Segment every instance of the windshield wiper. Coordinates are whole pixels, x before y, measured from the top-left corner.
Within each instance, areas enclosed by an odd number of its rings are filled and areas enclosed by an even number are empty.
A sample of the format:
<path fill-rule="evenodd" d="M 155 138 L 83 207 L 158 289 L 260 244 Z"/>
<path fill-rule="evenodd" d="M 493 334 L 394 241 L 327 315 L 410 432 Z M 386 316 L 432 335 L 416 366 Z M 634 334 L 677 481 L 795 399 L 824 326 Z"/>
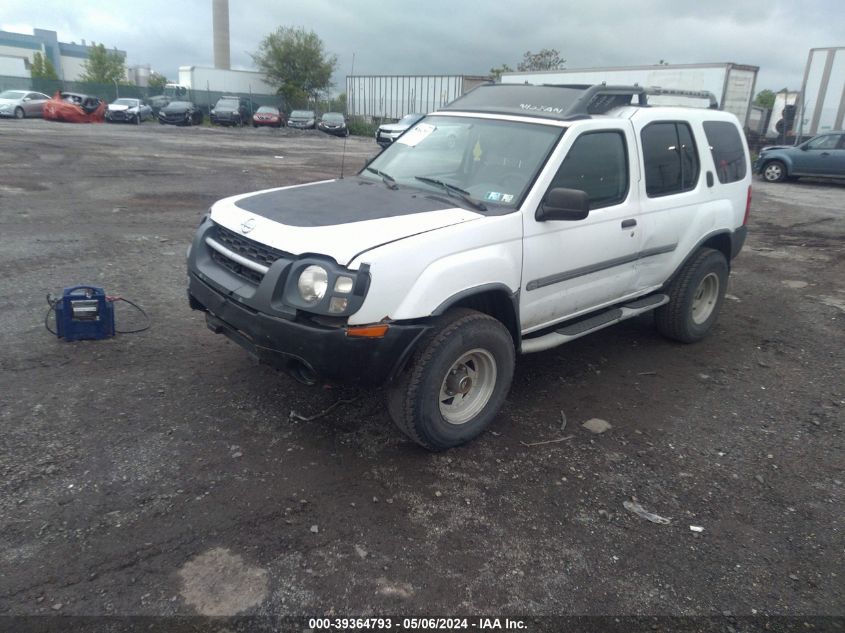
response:
<path fill-rule="evenodd" d="M 415 176 L 415 179 L 423 182 L 441 187 L 446 191 L 448 195 L 452 195 L 461 199 L 474 208 L 481 211 L 486 211 L 487 207 L 480 201 L 473 198 L 469 192 L 457 186 L 444 181 L 424 176 Z"/>
<path fill-rule="evenodd" d="M 394 178 L 386 173 L 374 168 L 370 167 L 366 167 L 366 170 L 377 175 L 381 177 L 384 183 L 388 188 L 392 190 L 396 190 L 399 188 Z"/>

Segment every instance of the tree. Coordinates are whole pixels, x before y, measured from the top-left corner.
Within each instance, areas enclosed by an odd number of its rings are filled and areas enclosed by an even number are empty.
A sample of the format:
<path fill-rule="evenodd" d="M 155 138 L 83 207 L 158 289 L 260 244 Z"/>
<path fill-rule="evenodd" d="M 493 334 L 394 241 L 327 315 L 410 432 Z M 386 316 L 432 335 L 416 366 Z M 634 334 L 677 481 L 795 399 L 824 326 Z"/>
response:
<path fill-rule="evenodd" d="M 326 53 L 322 40 L 312 31 L 305 32 L 305 28 L 279 27 L 276 31 L 264 37 L 257 52 L 252 55 L 257 66 L 265 75 L 269 84 L 277 87 L 277 93 L 284 96 L 289 106 L 304 105 L 309 100 L 316 100 L 320 92 L 328 89 L 331 85 L 331 76 L 337 65 L 337 56 Z"/>
<path fill-rule="evenodd" d="M 500 81 L 502 74 L 506 72 L 512 72 L 513 70 L 508 64 L 504 63 L 498 67 L 494 67 L 490 69 L 490 73 L 493 77 L 496 82 Z"/>
<path fill-rule="evenodd" d="M 124 58 L 116 51 L 108 51 L 103 44 L 92 43 L 89 52 L 89 56 L 83 67 L 84 72 L 80 78 L 80 81 L 101 84 L 126 83 L 126 72 Z"/>
<path fill-rule="evenodd" d="M 31 77 L 34 79 L 42 79 L 57 80 L 58 78 L 55 68 L 49 58 L 44 58 L 40 52 L 36 52 L 33 56 L 31 67 Z"/>
<path fill-rule="evenodd" d="M 520 71 L 536 71 L 557 70 L 562 68 L 566 61 L 560 57 L 559 50 L 543 48 L 537 53 L 526 52 L 523 57 L 523 61 L 518 64 L 517 69 Z"/>
<path fill-rule="evenodd" d="M 774 103 L 776 95 L 774 92 L 768 89 L 764 89 L 757 94 L 754 100 L 754 105 L 770 109 L 774 106 Z"/>
<path fill-rule="evenodd" d="M 163 91 L 164 87 L 168 82 L 167 78 L 163 75 L 154 71 L 150 75 L 148 82 L 149 89 L 154 90 Z"/>

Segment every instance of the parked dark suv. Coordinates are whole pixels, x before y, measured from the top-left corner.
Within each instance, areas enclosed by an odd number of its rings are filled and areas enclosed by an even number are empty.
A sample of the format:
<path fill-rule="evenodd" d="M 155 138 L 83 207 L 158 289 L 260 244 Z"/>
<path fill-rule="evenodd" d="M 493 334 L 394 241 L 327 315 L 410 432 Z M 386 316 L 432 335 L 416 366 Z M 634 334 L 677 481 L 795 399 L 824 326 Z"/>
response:
<path fill-rule="evenodd" d="M 235 96 L 224 96 L 219 99 L 214 107 L 210 112 L 210 120 L 212 124 L 223 125 L 236 125 L 241 126 L 250 121 L 255 109 L 249 99 Z"/>

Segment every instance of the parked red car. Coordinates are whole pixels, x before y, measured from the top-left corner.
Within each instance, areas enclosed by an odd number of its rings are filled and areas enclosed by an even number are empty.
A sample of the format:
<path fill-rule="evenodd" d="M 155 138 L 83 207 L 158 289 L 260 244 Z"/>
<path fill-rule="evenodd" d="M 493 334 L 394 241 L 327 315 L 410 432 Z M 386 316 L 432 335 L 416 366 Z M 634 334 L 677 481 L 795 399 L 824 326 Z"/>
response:
<path fill-rule="evenodd" d="M 270 126 L 278 128 L 285 126 L 287 122 L 287 115 L 276 108 L 272 106 L 260 106 L 251 119 L 253 127 L 264 126 Z"/>
<path fill-rule="evenodd" d="M 96 97 L 77 93 L 65 92 L 56 92 L 52 99 L 46 102 L 43 107 L 43 118 L 51 120 L 78 123 L 102 123 L 107 106 L 104 101 Z"/>

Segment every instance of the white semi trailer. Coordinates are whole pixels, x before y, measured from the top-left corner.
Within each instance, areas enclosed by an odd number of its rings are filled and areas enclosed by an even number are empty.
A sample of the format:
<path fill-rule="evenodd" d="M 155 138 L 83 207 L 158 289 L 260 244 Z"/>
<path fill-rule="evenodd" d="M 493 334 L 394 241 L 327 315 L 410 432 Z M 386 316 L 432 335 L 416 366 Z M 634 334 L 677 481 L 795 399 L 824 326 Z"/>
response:
<path fill-rule="evenodd" d="M 275 95 L 276 91 L 273 87 L 266 83 L 264 74 L 255 71 L 228 70 L 196 66 L 179 66 L 179 84 L 193 91 L 207 91 L 231 94 Z"/>
<path fill-rule="evenodd" d="M 751 103 L 754 95 L 758 67 L 731 63 L 714 63 L 710 64 L 678 64 L 555 70 L 538 72 L 517 72 L 503 73 L 501 83 L 560 84 L 578 84 L 637 85 L 648 88 L 657 87 L 668 90 L 696 92 L 706 91 L 714 94 L 721 109 L 735 114 L 743 125 L 747 126 Z M 686 103 L 683 97 L 670 96 L 649 99 L 650 103 L 665 105 Z"/>
<path fill-rule="evenodd" d="M 805 138 L 833 130 L 842 130 L 845 117 L 845 47 L 810 48 L 802 84 L 799 111 L 795 126 L 795 134 L 798 139 Z"/>

